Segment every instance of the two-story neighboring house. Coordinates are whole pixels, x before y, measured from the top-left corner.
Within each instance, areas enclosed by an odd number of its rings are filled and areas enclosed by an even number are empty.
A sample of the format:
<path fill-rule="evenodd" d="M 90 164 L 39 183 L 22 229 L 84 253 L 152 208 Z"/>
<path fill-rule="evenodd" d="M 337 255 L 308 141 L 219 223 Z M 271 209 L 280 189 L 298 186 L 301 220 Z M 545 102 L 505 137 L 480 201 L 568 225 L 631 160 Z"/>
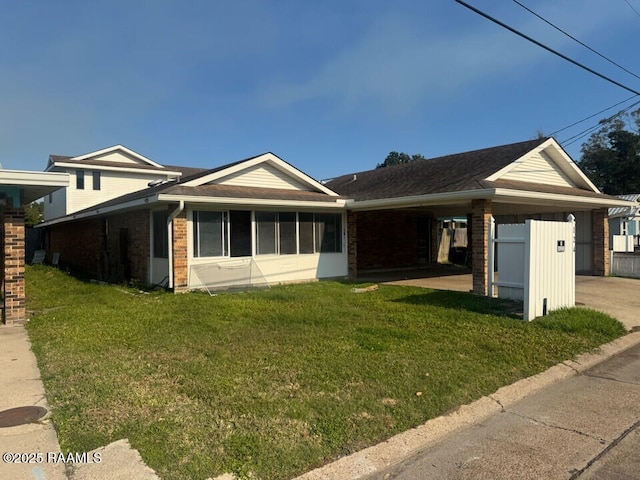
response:
<path fill-rule="evenodd" d="M 44 198 L 44 219 L 48 220 L 68 215 L 126 194 L 144 189 L 151 185 L 176 180 L 184 174 L 190 174 L 203 169 L 165 166 L 157 163 L 121 145 L 118 145 L 75 157 L 50 155 L 45 172 L 64 172 L 70 175 L 71 180 L 68 188 L 57 190 Z"/>

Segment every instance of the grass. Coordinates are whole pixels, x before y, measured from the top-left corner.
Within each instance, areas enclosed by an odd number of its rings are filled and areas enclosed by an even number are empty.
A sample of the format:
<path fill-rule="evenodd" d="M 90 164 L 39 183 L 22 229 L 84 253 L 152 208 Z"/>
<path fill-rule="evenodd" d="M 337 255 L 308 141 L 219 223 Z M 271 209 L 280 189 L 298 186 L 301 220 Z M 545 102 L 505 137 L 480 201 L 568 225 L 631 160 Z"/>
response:
<path fill-rule="evenodd" d="M 625 334 L 621 324 L 605 315 L 584 309 L 561 310 L 529 324 L 509 317 L 509 304 L 462 293 L 434 291 L 408 287 L 382 286 L 376 291 L 358 294 L 350 292 L 353 285 L 331 282 L 283 286 L 261 291 L 221 295 L 144 293 L 128 288 L 83 283 L 52 268 L 27 267 L 27 307 L 37 313 L 27 325 L 64 451 L 87 451 L 126 437 L 163 479 L 203 479 L 227 472 L 264 479 L 288 478 L 375 443 L 492 392 L 499 388 Z"/>

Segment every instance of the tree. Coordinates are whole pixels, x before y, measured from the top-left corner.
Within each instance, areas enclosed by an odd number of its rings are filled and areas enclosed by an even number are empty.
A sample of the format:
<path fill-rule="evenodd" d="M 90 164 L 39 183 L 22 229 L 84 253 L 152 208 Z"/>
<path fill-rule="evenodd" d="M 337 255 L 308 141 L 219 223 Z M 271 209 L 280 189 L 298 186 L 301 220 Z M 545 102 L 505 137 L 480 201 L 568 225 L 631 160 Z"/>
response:
<path fill-rule="evenodd" d="M 28 204 L 24 206 L 25 218 L 25 226 L 33 226 L 43 221 L 44 203 L 33 202 Z"/>
<path fill-rule="evenodd" d="M 383 168 L 388 166 L 397 165 L 403 164 L 418 160 L 426 160 L 426 157 L 420 154 L 409 155 L 403 152 L 391 151 L 387 156 L 383 163 L 377 164 L 376 168 Z"/>
<path fill-rule="evenodd" d="M 580 166 L 595 185 L 604 193 L 614 195 L 633 193 L 640 193 L 640 109 L 630 113 L 600 121 L 601 128 L 591 136 L 587 142 L 582 145 L 581 150 L 582 154 L 580 162 Z"/>

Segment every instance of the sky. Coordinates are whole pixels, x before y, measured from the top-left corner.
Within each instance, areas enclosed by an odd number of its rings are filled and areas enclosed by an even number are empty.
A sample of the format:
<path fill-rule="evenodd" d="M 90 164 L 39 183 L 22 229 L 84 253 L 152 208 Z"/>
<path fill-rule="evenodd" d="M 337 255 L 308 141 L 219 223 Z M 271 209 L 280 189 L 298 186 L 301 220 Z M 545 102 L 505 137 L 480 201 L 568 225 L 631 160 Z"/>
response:
<path fill-rule="evenodd" d="M 318 180 L 374 168 L 392 151 L 421 154 L 429 158 L 526 140 L 549 134 L 633 96 L 629 91 L 610 83 L 530 43 L 451 0 L 327 0 L 320 2 L 288 0 L 73 0 L 0 0 L 3 27 L 0 31 L 0 161 L 5 169 L 44 171 L 50 154 L 75 156 L 121 144 L 161 164 L 211 168 L 270 151 Z M 526 6 L 640 77 L 640 0 L 519 0 Z M 537 19 L 513 1 L 467 0 L 471 5 L 624 85 L 640 92 L 640 79 L 617 68 Z M 617 107 L 554 136 L 561 142 L 617 111 Z M 564 147 L 574 160 L 580 159 L 580 146 L 586 138 Z"/>

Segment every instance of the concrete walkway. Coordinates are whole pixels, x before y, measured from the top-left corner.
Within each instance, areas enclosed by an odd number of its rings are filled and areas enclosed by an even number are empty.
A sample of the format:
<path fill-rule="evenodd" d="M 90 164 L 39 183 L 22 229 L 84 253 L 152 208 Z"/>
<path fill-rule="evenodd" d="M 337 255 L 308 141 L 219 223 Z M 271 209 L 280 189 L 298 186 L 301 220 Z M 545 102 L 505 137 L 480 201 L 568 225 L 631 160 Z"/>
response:
<path fill-rule="evenodd" d="M 80 461 L 69 461 L 68 455 L 62 455 L 56 433 L 48 414 L 35 422 L 8 427 L 0 428 L 0 453 L 3 457 L 0 467 L 0 479 L 23 480 L 125 480 L 135 479 L 154 480 L 158 478 L 153 471 L 144 464 L 138 452 L 131 448 L 126 438 L 90 452 L 70 452 Z M 36 406 L 48 409 L 46 398 L 35 356 L 31 350 L 30 343 L 26 330 L 20 323 L 10 326 L 0 325 L 0 412 L 10 409 L 26 406 Z"/>

